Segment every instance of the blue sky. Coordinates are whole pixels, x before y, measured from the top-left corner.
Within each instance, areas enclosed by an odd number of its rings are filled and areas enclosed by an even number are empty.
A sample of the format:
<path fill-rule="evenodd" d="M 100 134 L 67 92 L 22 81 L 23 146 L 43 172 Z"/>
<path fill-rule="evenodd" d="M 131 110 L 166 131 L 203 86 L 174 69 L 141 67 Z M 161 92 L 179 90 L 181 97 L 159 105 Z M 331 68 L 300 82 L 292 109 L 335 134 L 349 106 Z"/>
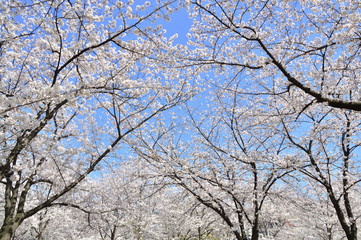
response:
<path fill-rule="evenodd" d="M 167 31 L 166 36 L 170 37 L 177 33 L 178 34 L 178 38 L 174 41 L 176 44 L 186 44 L 188 40 L 187 36 L 186 36 L 190 29 L 192 24 L 192 19 L 189 18 L 186 9 L 181 8 L 178 12 L 174 12 L 170 17 L 171 17 L 171 21 L 169 22 L 164 22 L 166 21 L 160 22 Z"/>

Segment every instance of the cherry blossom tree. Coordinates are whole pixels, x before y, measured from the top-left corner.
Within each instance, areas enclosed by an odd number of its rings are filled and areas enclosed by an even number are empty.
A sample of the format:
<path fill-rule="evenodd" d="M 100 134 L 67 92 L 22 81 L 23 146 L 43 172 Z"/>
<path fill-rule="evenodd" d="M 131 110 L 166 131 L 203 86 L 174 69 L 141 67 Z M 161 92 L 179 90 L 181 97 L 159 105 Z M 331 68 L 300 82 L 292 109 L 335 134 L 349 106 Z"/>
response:
<path fill-rule="evenodd" d="M 127 239 L 229 239 L 229 233 L 214 213 L 201 205 L 185 191 L 175 185 L 170 185 L 157 175 L 151 172 L 146 163 L 132 159 L 118 164 L 113 164 L 107 173 L 99 176 L 95 179 L 86 179 L 79 184 L 76 189 L 72 190 L 73 194 L 69 195 L 56 207 L 48 208 L 25 220 L 16 232 L 13 239 L 70 239 L 102 239 L 106 240 Z"/>
<path fill-rule="evenodd" d="M 22 222 L 47 208 L 61 203 L 63 198 L 92 172 L 95 171 L 100 162 L 117 150 L 123 139 L 159 113 L 168 109 L 187 99 L 191 94 L 186 74 L 181 74 L 181 69 L 174 68 L 168 63 L 173 61 L 173 52 L 178 50 L 172 46 L 173 37 L 167 39 L 161 26 L 149 25 L 159 19 L 168 20 L 168 13 L 173 11 L 172 1 L 165 1 L 161 4 L 156 4 L 145 1 L 136 6 L 133 1 L 33 1 L 3 1 L 0 9 L 0 69 L 0 127 L 1 161 L 0 165 L 2 218 L 0 240 L 10 239 Z"/>
<path fill-rule="evenodd" d="M 229 83 L 226 87 L 218 86 L 208 95 L 209 99 L 202 99 L 203 105 L 189 103 L 183 118 L 175 120 L 168 124 L 161 120 L 157 121 L 158 125 L 151 125 L 148 133 L 138 131 L 134 143 L 130 145 L 162 175 L 186 190 L 205 207 L 210 209 L 220 217 L 237 239 L 259 239 L 264 234 L 276 236 L 278 231 L 273 231 L 286 220 L 281 218 L 269 219 L 267 215 L 263 215 L 263 208 L 268 208 L 267 214 L 271 215 L 278 211 L 272 202 L 285 192 L 285 186 L 279 181 L 294 171 L 296 166 L 293 162 L 294 155 L 288 152 L 288 148 L 284 143 L 285 137 L 278 131 L 283 127 L 278 115 L 274 115 L 261 99 L 253 98 L 253 102 L 247 106 L 245 102 L 249 97 L 239 96 L 236 83 L 233 89 Z M 274 229 L 269 228 L 267 223 L 275 223 Z"/>
<path fill-rule="evenodd" d="M 227 238 L 231 232 L 236 239 L 287 238 L 294 238 L 305 229 L 311 230 L 307 237 L 328 239 L 337 238 L 357 239 L 360 211 L 359 202 L 361 171 L 358 161 L 360 141 L 360 34 L 361 2 L 354 0 L 343 1 L 211 0 L 162 1 L 150 2 L 88 0 L 14 1 L 3 2 L 0 7 L 0 134 L 1 218 L 0 240 L 15 238 L 17 229 L 40 239 L 52 223 L 46 216 L 59 216 L 56 209 L 66 212 L 71 207 L 82 213 L 78 227 L 85 230 L 78 237 L 125 238 L 153 238 L 161 236 L 172 238 Z M 187 46 L 173 45 L 176 36 L 167 38 L 159 22 L 169 20 L 169 14 L 179 7 L 186 8 L 193 22 Z M 118 178 L 123 187 L 114 182 L 116 173 L 109 170 L 100 181 L 85 178 L 101 168 L 106 158 L 122 159 L 123 154 L 133 158 L 142 174 Z M 183 209 L 178 221 L 186 223 L 177 229 L 173 203 L 184 206 L 191 205 L 193 215 Z M 205 90 L 192 102 L 181 105 L 193 96 L 196 91 Z M 215 225 L 228 227 L 226 231 L 214 230 Z M 168 211 L 157 207 L 159 202 L 169 207 Z M 183 106 L 172 112 L 166 111 L 175 106 Z M 283 212 L 286 207 L 294 209 L 293 213 Z M 98 191 L 84 190 L 92 187 Z M 153 209 L 144 206 L 155 205 Z"/>
<path fill-rule="evenodd" d="M 263 106 L 255 104 L 248 114 L 261 116 L 254 108 L 260 112 L 267 108 L 267 114 L 263 114 L 265 123 L 269 122 L 270 116 L 274 116 L 274 121 L 283 125 L 268 130 L 283 135 L 278 142 L 287 148 L 286 152 L 293 154 L 289 166 L 306 176 L 323 190 L 328 206 L 331 206 L 347 239 L 357 239 L 357 221 L 359 214 L 357 198 L 360 169 L 357 162 L 359 142 L 359 118 L 358 113 L 361 109 L 359 88 L 360 64 L 360 1 L 214 1 L 186 1 L 189 13 L 194 20 L 194 24 L 189 35 L 189 44 L 194 46 L 195 50 L 187 53 L 188 65 L 197 65 L 209 70 L 210 83 L 221 82 L 223 89 L 233 91 L 240 96 L 253 96 L 252 100 L 247 100 L 242 103 L 263 102 Z M 252 133 L 261 140 L 264 135 L 257 132 Z M 251 121 L 249 129 L 255 125 Z M 205 131 L 204 137 L 210 135 Z"/>
<path fill-rule="evenodd" d="M 97 200 L 90 204 L 92 207 L 87 209 L 93 212 L 90 216 L 90 225 L 99 232 L 100 239 L 192 239 L 194 238 L 201 239 L 207 236 L 218 236 L 221 240 L 225 232 L 220 229 L 219 219 L 210 211 L 204 208 L 187 193 L 174 184 L 170 184 L 168 180 L 151 170 L 146 162 L 139 159 L 129 161 L 125 161 L 116 167 L 113 166 L 109 174 L 104 175 L 92 184 L 86 192 L 90 193 L 95 197 L 87 198 L 91 203 L 93 198 Z"/>
<path fill-rule="evenodd" d="M 357 239 L 357 221 L 361 213 L 358 204 L 357 197 L 360 192 L 360 187 L 358 184 L 361 180 L 360 167 L 357 161 L 359 155 L 358 151 L 360 144 L 359 139 L 360 133 L 358 114 L 349 110 L 321 109 L 310 107 L 297 119 L 289 116 L 283 118 L 284 129 L 284 133 L 290 144 L 300 151 L 301 158 L 309 164 L 298 170 L 303 174 L 308 177 L 312 184 L 319 185 L 323 190 L 323 201 L 325 205 L 332 206 L 330 214 L 336 216 L 348 240 L 349 239 Z M 300 132 L 300 128 L 309 130 Z"/>
<path fill-rule="evenodd" d="M 264 80 L 265 91 L 287 91 L 291 88 L 295 88 L 301 93 L 309 96 L 309 102 L 315 102 L 322 103 L 331 107 L 359 111 L 361 110 L 358 96 L 359 92 L 357 83 L 358 75 L 360 40 L 360 5 L 359 1 L 237 1 L 194 1 L 190 0 L 186 2 L 191 17 L 195 19 L 189 38 L 189 44 L 199 47 L 194 56 L 189 58 L 199 64 L 205 64 L 213 66 L 220 66 L 234 74 L 246 71 L 260 73 L 254 78 L 260 81 Z"/>
<path fill-rule="evenodd" d="M 296 239 L 302 236 L 311 239 L 340 239 L 344 238 L 345 234 L 339 222 L 333 206 L 321 185 L 302 173 L 293 174 L 293 181 L 288 181 L 288 192 L 282 196 L 283 200 L 281 204 L 285 204 L 285 209 L 292 209 L 292 211 L 287 211 L 288 218 L 287 216 L 289 226 L 286 230 L 287 236 L 291 236 Z M 281 214 L 285 216 L 285 212 Z"/>
<path fill-rule="evenodd" d="M 88 220 L 88 214 L 76 208 L 62 207 L 51 207 L 39 212 L 31 217 L 26 219 L 19 227 L 12 237 L 13 240 L 30 239 L 38 240 L 53 239 L 86 240 L 99 238 L 97 231 L 90 226 Z"/>

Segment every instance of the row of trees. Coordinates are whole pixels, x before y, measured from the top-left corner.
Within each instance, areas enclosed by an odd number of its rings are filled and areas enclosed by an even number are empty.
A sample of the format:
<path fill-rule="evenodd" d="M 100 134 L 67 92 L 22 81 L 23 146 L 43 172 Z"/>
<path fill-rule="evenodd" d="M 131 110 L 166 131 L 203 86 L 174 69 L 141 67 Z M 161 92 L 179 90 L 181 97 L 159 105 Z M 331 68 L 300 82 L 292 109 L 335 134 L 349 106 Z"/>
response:
<path fill-rule="evenodd" d="M 50 208 L 38 214 L 34 218 L 24 222 L 15 233 L 14 239 L 109 239 L 195 239 L 208 239 L 213 237 L 217 239 L 227 239 L 230 235 L 226 230 L 220 231 L 220 227 L 227 229 L 221 222 L 217 221 L 217 216 L 203 208 L 188 194 L 179 190 L 175 186 L 165 188 L 163 181 L 151 174 L 142 161 L 136 162 L 129 161 L 117 166 L 112 166 L 109 173 L 84 182 L 79 185 L 72 196 L 57 207 Z"/>
<path fill-rule="evenodd" d="M 361 174 L 359 161 L 360 131 L 360 43 L 361 3 L 357 1 L 337 1 L 214 0 L 138 2 L 128 1 L 53 1 L 6 1 L 1 6 L 0 75 L 1 213 L 0 239 L 238 239 L 357 239 L 360 210 L 359 204 Z M 173 44 L 176 36 L 168 36 L 158 24 L 171 19 L 173 11 L 187 12 L 193 22 L 184 44 Z M 80 211 L 77 218 L 72 217 L 73 211 Z"/>

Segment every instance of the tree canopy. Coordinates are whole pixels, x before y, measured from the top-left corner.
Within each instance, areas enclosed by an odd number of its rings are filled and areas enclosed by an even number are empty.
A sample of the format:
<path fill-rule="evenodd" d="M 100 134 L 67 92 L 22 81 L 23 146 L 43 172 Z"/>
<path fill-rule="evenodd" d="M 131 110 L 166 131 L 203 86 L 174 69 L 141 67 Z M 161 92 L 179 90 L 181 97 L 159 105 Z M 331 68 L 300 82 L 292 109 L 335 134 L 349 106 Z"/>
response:
<path fill-rule="evenodd" d="M 0 5 L 0 194 L 0 240 L 21 239 L 199 239 L 207 240 L 226 239 L 341 239 L 356 240 L 359 234 L 361 165 L 360 161 L 360 117 L 361 3 L 356 0 L 343 1 L 215 0 L 198 0 L 116 1 L 96 0 L 4 1 Z M 190 28 L 178 31 L 188 31 L 186 40 L 176 34 L 172 36 L 166 32 L 173 22 L 188 18 L 192 21 Z"/>

